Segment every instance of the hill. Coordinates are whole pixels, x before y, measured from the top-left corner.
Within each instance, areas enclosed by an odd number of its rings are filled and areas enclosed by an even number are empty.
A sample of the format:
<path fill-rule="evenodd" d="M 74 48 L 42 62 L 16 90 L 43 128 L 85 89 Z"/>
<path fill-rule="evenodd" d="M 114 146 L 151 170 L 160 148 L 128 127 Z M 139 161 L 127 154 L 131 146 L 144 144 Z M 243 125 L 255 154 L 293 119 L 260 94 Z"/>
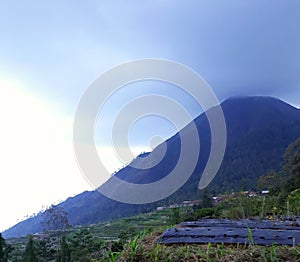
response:
<path fill-rule="evenodd" d="M 247 189 L 255 189 L 258 177 L 273 169 L 278 170 L 283 164 L 282 157 L 287 146 L 300 136 L 300 110 L 295 108 L 280 100 L 269 97 L 240 97 L 229 99 L 222 103 L 227 129 L 227 146 L 225 156 L 221 167 L 217 175 L 209 186 L 210 190 L 215 192 L 236 191 Z M 182 188 L 168 198 L 155 203 L 144 205 L 131 205 L 117 202 L 107 198 L 95 191 L 82 193 L 65 201 L 59 205 L 68 212 L 70 225 L 76 225 L 93 223 L 131 215 L 152 210 L 156 206 L 169 204 L 199 197 L 198 186 L 199 180 L 209 155 L 210 149 L 210 131 L 208 121 L 205 114 L 202 114 L 194 120 L 197 127 L 201 143 L 201 150 L 197 165 L 192 175 Z M 165 158 L 155 167 L 147 169 L 138 169 L 128 166 L 119 171 L 116 176 L 130 182 L 139 183 L 147 183 L 159 180 L 167 174 L 176 165 L 180 151 L 180 136 L 176 134 L 166 141 L 167 147 Z M 41 214 L 29 220 L 23 221 L 3 233 L 6 238 L 42 231 L 41 220 Z M 149 154 L 155 159 L 159 147 Z"/>

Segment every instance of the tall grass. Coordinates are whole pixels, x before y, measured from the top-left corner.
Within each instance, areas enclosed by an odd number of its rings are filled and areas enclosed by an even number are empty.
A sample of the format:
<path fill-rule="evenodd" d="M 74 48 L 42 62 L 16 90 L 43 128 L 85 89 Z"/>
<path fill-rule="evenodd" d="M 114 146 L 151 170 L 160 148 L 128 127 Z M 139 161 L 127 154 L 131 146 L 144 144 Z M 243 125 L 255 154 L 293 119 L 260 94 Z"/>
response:
<path fill-rule="evenodd" d="M 211 243 L 208 243 L 206 249 L 206 260 L 209 261 L 210 259 L 210 253 Z"/>
<path fill-rule="evenodd" d="M 272 262 L 276 262 L 278 261 L 276 252 L 276 248 L 274 244 L 272 244 L 272 246 L 270 248 L 270 261 Z"/>
<path fill-rule="evenodd" d="M 251 229 L 248 227 L 248 224 L 247 227 L 247 237 L 250 245 L 253 246 L 254 244 L 252 233 Z"/>

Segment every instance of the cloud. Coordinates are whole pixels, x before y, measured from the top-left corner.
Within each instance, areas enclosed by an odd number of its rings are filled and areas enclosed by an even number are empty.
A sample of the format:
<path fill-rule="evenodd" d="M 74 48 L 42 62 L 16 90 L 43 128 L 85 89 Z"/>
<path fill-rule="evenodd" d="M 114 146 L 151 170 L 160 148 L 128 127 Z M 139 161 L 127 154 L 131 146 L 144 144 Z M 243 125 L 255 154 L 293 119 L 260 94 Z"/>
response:
<path fill-rule="evenodd" d="M 300 36 L 298 30 L 300 23 L 298 12 L 300 5 L 299 0 L 292 0 L 283 2 L 277 1 L 271 4 L 267 1 L 255 0 L 229 0 L 216 3 L 212 1 L 149 1 L 141 3 L 105 2 L 91 1 L 87 3 L 55 2 L 35 3 L 35 5 L 21 4 L 15 5 L 10 2 L 1 3 L 0 30 L 3 36 L 0 46 L 0 59 L 13 70 L 33 78 L 40 84 L 31 87 L 36 93 L 40 92 L 58 101 L 72 113 L 83 91 L 99 74 L 117 64 L 135 59 L 148 57 L 165 58 L 184 63 L 194 69 L 207 80 L 221 100 L 231 96 L 243 94 L 254 95 L 259 94 L 281 96 L 288 100 L 295 101 L 295 94 L 286 94 L 288 89 L 290 93 L 299 89 L 300 47 Z"/>

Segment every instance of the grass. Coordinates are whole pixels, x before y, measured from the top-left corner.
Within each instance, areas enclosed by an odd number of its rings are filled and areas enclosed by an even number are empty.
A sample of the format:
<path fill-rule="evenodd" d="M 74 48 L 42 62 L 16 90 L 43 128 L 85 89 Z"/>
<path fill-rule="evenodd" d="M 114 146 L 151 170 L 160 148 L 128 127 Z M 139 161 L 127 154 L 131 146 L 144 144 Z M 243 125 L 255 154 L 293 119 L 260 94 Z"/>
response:
<path fill-rule="evenodd" d="M 250 245 L 254 245 L 254 243 L 251 229 L 248 227 L 248 224 L 247 227 L 247 237 Z"/>
<path fill-rule="evenodd" d="M 206 260 L 209 261 L 210 261 L 210 255 L 211 243 L 208 243 L 206 249 Z"/>
<path fill-rule="evenodd" d="M 277 262 L 278 261 L 276 253 L 276 249 L 275 245 L 272 245 L 270 248 L 270 261 L 273 262 Z"/>
<path fill-rule="evenodd" d="M 117 258 L 117 256 L 116 252 L 112 252 L 110 249 L 109 254 L 109 258 L 111 262 L 115 262 Z"/>

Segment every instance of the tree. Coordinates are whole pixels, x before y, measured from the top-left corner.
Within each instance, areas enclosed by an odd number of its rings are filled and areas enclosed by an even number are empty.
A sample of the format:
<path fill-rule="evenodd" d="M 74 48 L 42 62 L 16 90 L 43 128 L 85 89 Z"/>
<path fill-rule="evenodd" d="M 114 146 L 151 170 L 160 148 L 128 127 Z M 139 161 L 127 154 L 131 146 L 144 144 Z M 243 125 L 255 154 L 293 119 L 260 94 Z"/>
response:
<path fill-rule="evenodd" d="M 204 208 L 197 210 L 197 218 L 210 217 L 214 215 L 215 214 L 215 210 L 212 208 Z"/>
<path fill-rule="evenodd" d="M 210 193 L 207 188 L 204 189 L 199 191 L 200 207 L 203 208 L 208 208 L 213 206 L 212 197 Z"/>
<path fill-rule="evenodd" d="M 6 242 L 4 238 L 3 239 L 1 232 L 0 235 L 0 262 L 4 262 L 8 261 L 9 254 L 13 251 L 13 249 L 11 245 L 6 244 Z"/>
<path fill-rule="evenodd" d="M 298 188 L 300 188 L 300 136 L 296 141 L 289 145 L 284 155 L 285 165 L 283 169 L 283 170 L 287 175 L 287 180 L 285 188 L 288 192 L 290 192 Z"/>
<path fill-rule="evenodd" d="M 0 261 L 3 262 L 8 260 L 5 260 L 5 239 L 3 238 L 1 232 L 0 235 Z"/>
<path fill-rule="evenodd" d="M 269 190 L 274 189 L 280 185 L 280 178 L 278 174 L 274 171 L 270 171 L 265 175 L 259 177 L 257 183 L 257 189 L 261 191 L 262 190 Z"/>
<path fill-rule="evenodd" d="M 51 205 L 43 214 L 43 218 L 42 223 L 44 227 L 44 230 L 50 230 L 65 229 L 69 227 L 67 212 L 61 207 L 53 205 Z"/>
<path fill-rule="evenodd" d="M 89 262 L 93 256 L 93 253 L 98 252 L 100 249 L 103 243 L 91 235 L 91 234 L 88 229 L 83 229 L 81 230 L 75 234 L 71 240 L 70 246 L 71 252 L 71 261 L 74 262 Z"/>
<path fill-rule="evenodd" d="M 176 208 L 172 208 L 172 213 L 170 218 L 170 222 L 174 225 L 180 223 L 182 220 L 182 216 L 179 208 L 178 207 Z"/>
<path fill-rule="evenodd" d="M 32 235 L 30 235 L 28 241 L 28 242 L 25 249 L 24 261 L 27 262 L 36 262 L 38 261 L 36 253 L 36 249 L 34 243 L 34 241 Z"/>
<path fill-rule="evenodd" d="M 288 197 L 288 201 L 290 209 L 291 212 L 296 215 L 299 216 L 300 212 L 300 188 L 291 192 Z"/>
<path fill-rule="evenodd" d="M 64 235 L 61 239 L 60 244 L 60 248 L 59 250 L 55 261 L 58 262 L 68 262 L 72 260 L 70 260 L 71 252 L 70 248 L 66 240 L 66 238 Z"/>

